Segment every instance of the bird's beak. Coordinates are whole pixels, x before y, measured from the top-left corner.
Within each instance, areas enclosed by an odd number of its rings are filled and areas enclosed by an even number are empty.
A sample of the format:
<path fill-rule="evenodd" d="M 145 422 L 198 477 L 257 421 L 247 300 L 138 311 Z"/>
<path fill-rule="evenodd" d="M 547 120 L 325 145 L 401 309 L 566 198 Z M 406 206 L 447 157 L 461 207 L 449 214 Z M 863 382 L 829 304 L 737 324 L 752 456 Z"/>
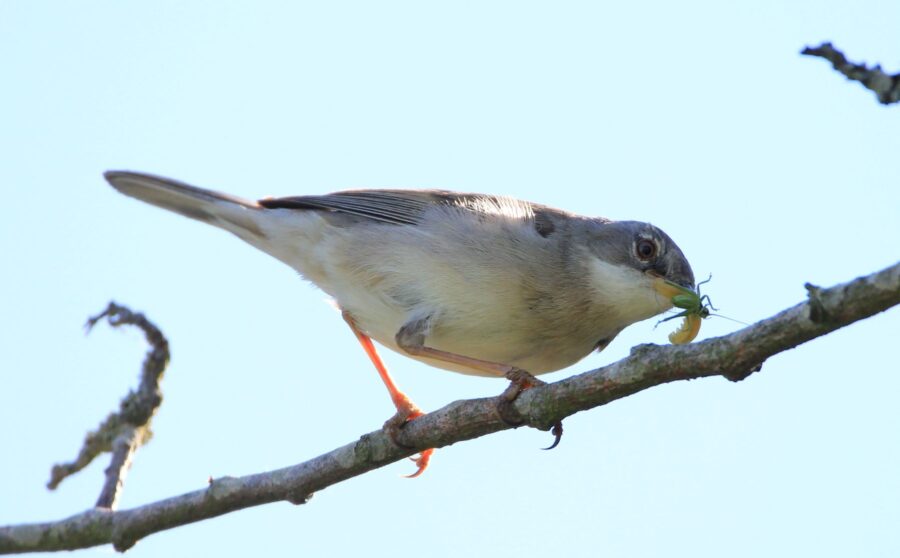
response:
<path fill-rule="evenodd" d="M 649 276 L 653 277 L 653 287 L 655 291 L 667 300 L 668 300 L 677 295 L 689 293 L 694 294 L 694 289 L 680 285 L 665 279 L 655 272 L 651 270 L 646 272 Z"/>

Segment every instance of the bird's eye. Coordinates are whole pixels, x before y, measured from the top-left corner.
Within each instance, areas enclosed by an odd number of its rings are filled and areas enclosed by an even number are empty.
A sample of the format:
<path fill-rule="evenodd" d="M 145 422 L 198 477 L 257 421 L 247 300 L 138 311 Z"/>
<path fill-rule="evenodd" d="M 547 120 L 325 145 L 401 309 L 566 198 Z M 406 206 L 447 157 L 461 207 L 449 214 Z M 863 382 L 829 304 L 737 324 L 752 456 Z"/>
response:
<path fill-rule="evenodd" d="M 635 243 L 635 251 L 638 258 L 643 261 L 648 261 L 655 257 L 657 253 L 657 245 L 651 239 L 641 238 Z"/>

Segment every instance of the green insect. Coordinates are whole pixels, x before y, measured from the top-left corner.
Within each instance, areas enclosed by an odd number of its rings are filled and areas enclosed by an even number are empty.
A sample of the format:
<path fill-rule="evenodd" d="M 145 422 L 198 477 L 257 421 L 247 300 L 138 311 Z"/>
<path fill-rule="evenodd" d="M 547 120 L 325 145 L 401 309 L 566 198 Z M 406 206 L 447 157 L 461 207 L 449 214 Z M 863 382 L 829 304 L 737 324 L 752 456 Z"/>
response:
<path fill-rule="evenodd" d="M 666 285 L 673 288 L 676 294 L 672 295 L 670 300 L 674 306 L 683 310 L 682 312 L 661 320 L 660 323 L 681 317 L 685 318 L 680 327 L 669 335 L 669 340 L 674 344 L 685 344 L 693 340 L 699 332 L 701 320 L 710 316 L 710 309 L 717 311 L 708 295 L 701 295 L 699 287 L 711 281 L 711 274 L 707 279 L 697 284 L 696 292 L 676 284 L 666 281 Z"/>

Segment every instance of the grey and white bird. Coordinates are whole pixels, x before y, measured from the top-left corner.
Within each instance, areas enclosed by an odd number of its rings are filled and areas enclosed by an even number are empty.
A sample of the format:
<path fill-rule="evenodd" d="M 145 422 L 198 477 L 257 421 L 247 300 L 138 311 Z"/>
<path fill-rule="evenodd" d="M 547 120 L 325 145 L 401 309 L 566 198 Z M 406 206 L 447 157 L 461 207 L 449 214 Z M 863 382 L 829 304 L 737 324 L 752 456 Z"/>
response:
<path fill-rule="evenodd" d="M 562 369 L 607 346 L 626 326 L 671 309 L 671 284 L 694 290 L 694 276 L 688 261 L 674 241 L 659 228 L 644 222 L 592 218 L 504 196 L 432 190 L 351 190 L 329 194 L 248 200 L 147 174 L 112 170 L 104 176 L 120 193 L 226 230 L 285 263 L 332 297 L 383 378 L 398 412 L 394 424 L 423 414 L 393 383 L 371 341 L 432 366 L 466 374 L 506 377 L 522 384 L 522 371 L 537 375 Z M 418 474 L 426 467 L 432 451 L 428 449 L 417 458 Z"/>

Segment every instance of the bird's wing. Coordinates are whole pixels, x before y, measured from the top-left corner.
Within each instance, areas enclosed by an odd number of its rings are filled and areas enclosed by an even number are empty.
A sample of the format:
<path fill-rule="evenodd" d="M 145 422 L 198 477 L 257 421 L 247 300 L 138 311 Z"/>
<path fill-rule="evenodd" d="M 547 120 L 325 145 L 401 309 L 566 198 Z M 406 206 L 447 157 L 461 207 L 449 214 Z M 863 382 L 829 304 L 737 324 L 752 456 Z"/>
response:
<path fill-rule="evenodd" d="M 417 225 L 421 223 L 427 210 L 437 205 L 442 205 L 477 213 L 505 214 L 532 222 L 540 235 L 547 236 L 555 229 L 555 217 L 568 215 L 563 211 L 502 196 L 462 193 L 440 190 L 348 190 L 325 195 L 301 196 L 263 199 L 258 202 L 264 208 L 313 209 L 341 213 L 384 223 L 402 225 Z"/>
<path fill-rule="evenodd" d="M 422 216 L 429 207 L 435 204 L 453 204 L 453 199 L 460 194 L 435 190 L 352 190 L 323 195 L 297 196 L 259 200 L 259 204 L 267 208 L 312 209 L 342 213 L 386 223 L 415 225 L 421 222 Z"/>

